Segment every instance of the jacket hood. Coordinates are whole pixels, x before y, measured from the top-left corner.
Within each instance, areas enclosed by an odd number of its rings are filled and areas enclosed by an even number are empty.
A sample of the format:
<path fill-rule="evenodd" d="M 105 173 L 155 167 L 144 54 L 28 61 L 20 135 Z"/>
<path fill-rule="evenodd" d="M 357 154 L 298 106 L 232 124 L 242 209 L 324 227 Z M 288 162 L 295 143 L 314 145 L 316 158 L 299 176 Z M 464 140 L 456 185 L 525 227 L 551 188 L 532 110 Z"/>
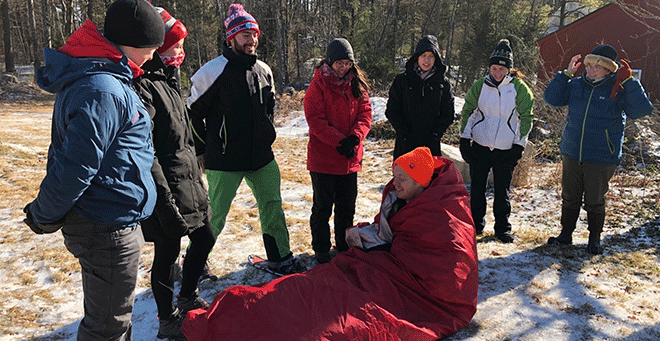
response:
<path fill-rule="evenodd" d="M 124 55 L 111 43 L 102 36 L 93 22 L 89 20 L 74 32 L 59 50 L 55 50 L 48 48 L 44 49 L 44 55 L 45 65 L 38 70 L 37 77 L 37 83 L 43 89 L 52 93 L 59 93 L 64 87 L 82 77 L 99 73 L 112 73 L 126 81 L 139 76 L 144 72 L 138 66 Z"/>
<path fill-rule="evenodd" d="M 406 70 L 413 70 L 419 56 L 427 51 L 431 51 L 434 55 L 436 59 L 434 64 L 438 74 L 443 75 L 445 74 L 447 67 L 443 62 L 439 52 L 439 46 L 436 39 L 435 39 L 430 36 L 424 36 L 418 43 L 416 47 L 415 52 L 408 60 L 406 63 Z"/>

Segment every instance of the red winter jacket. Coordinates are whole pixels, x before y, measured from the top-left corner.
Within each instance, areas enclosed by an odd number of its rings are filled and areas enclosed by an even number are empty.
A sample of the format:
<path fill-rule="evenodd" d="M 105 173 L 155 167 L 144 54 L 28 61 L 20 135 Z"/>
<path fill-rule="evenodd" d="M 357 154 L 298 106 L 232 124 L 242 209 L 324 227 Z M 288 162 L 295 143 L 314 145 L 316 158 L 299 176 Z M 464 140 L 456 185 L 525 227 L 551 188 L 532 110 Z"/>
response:
<path fill-rule="evenodd" d="M 304 102 L 304 109 L 309 129 L 307 168 L 310 171 L 327 174 L 342 175 L 353 173 L 361 170 L 363 150 L 362 142 L 357 147 L 356 155 L 349 160 L 335 149 L 340 145 L 339 141 L 351 135 L 355 135 L 362 141 L 369 133 L 372 117 L 372 112 L 368 94 L 365 93 L 365 98 L 359 99 L 353 96 L 349 82 L 339 85 L 338 79 L 334 72 L 323 72 L 329 69 L 322 66 L 317 69 L 305 95 Z"/>

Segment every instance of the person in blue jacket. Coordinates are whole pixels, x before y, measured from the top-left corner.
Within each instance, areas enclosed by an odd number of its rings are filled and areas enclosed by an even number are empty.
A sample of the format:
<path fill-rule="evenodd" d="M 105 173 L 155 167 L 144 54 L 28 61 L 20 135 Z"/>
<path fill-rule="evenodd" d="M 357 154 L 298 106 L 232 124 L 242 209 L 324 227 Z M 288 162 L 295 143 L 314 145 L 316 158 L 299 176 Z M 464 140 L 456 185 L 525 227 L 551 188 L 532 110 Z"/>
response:
<path fill-rule="evenodd" d="M 47 171 L 36 199 L 24 208 L 26 215 L 24 222 L 37 234 L 52 233 L 62 228 L 65 246 L 80 262 L 84 297 L 84 316 L 79 326 L 77 340 L 132 340 L 131 320 L 141 248 L 144 242 L 138 223 L 151 215 L 156 201 L 156 188 L 151 173 L 154 158 L 149 114 L 132 87 L 132 79 L 143 73 L 139 66 L 152 58 L 153 53 L 163 42 L 165 33 L 162 19 L 153 6 L 144 0 L 119 0 L 110 5 L 106 13 L 103 36 L 90 19 L 77 29 L 60 50 L 44 49 L 45 65 L 38 70 L 37 81 L 41 88 L 56 95 L 52 119 L 51 142 L 48 153 Z"/>
<path fill-rule="evenodd" d="M 584 58 L 585 70 L 581 76 L 574 77 L 581 64 L 581 54 L 572 57 L 566 70 L 558 72 L 544 91 L 544 99 L 550 106 L 569 106 L 560 146 L 562 157 L 562 212 L 561 219 L 562 231 L 558 236 L 549 238 L 548 244 L 572 245 L 572 234 L 575 230 L 581 207 L 587 211 L 587 219 L 589 234 L 587 249 L 591 254 L 602 254 L 603 249 L 599 241 L 605 218 L 605 195 L 608 190 L 608 184 L 621 160 L 626 118 L 638 119 L 647 115 L 654 109 L 639 81 L 633 78 L 631 68 L 625 60 L 616 63 L 617 53 L 611 45 L 598 45 Z"/>

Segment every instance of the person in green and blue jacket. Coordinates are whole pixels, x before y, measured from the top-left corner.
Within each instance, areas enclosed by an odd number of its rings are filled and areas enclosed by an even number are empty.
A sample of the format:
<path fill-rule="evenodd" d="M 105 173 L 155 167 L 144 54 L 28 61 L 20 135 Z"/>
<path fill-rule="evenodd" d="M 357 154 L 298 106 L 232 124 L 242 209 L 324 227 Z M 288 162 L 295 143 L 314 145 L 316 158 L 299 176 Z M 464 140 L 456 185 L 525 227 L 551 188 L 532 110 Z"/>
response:
<path fill-rule="evenodd" d="M 581 207 L 586 210 L 589 234 L 587 249 L 591 254 L 600 254 L 604 251 L 600 244 L 600 235 L 604 226 L 605 214 L 605 195 L 608 190 L 608 184 L 621 160 L 625 122 L 627 117 L 634 119 L 643 117 L 652 112 L 653 107 L 639 81 L 633 78 L 631 69 L 626 61 L 616 62 L 617 52 L 611 45 L 600 45 L 584 58 L 585 70 L 581 76 L 574 77 L 581 63 L 581 54 L 573 56 L 567 69 L 556 74 L 544 92 L 544 99 L 549 105 L 557 107 L 568 106 L 568 111 L 560 145 L 562 157 L 562 214 L 561 219 L 562 231 L 558 236 L 549 238 L 548 244 L 572 245 L 572 234 L 576 227 Z"/>
<path fill-rule="evenodd" d="M 471 190 L 471 210 L 477 235 L 482 233 L 485 225 L 486 201 L 485 194 L 488 175 L 492 168 L 494 177 L 494 199 L 493 210 L 495 218 L 494 228 L 496 237 L 504 243 L 510 243 L 514 241 L 509 220 L 511 209 L 509 198 L 509 189 L 514 169 L 522 155 L 532 123 L 533 115 L 532 110 L 534 101 L 533 94 L 522 79 L 524 75 L 513 67 L 513 55 L 508 39 L 502 39 L 496 47 L 490 57 L 489 74 L 475 82 L 466 94 L 465 103 L 461 113 L 460 148 L 463 159 L 470 164 Z"/>

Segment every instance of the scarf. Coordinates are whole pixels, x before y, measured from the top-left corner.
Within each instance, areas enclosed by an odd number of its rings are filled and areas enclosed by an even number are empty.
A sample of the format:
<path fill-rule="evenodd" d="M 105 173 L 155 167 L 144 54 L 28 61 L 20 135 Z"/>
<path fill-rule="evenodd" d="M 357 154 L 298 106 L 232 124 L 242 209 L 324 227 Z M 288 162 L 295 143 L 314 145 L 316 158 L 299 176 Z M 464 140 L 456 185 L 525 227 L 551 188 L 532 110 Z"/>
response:
<path fill-rule="evenodd" d="M 167 66 L 173 66 L 177 68 L 181 65 L 185 57 L 185 52 L 181 52 L 180 54 L 173 56 L 169 56 L 159 55 L 162 62 Z"/>
<path fill-rule="evenodd" d="M 321 75 L 323 76 L 324 80 L 327 84 L 333 84 L 337 86 L 342 87 L 351 82 L 354 75 L 352 68 L 340 79 L 334 70 L 333 70 L 331 66 L 326 63 L 322 63 L 324 64 L 320 67 Z"/>

